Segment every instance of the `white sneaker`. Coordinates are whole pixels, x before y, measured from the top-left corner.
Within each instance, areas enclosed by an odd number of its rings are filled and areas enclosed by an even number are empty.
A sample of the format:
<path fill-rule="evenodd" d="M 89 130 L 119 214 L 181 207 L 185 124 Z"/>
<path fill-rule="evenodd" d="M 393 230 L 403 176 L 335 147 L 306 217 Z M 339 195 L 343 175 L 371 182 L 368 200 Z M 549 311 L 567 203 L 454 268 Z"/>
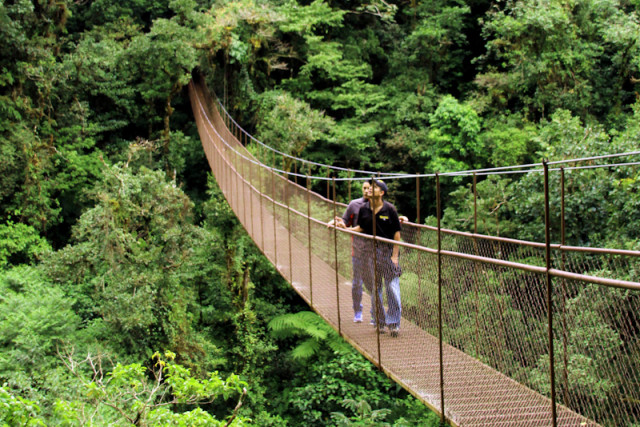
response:
<path fill-rule="evenodd" d="M 360 311 L 355 313 L 353 321 L 355 323 L 362 323 L 363 319 L 362 316 L 362 312 Z"/>

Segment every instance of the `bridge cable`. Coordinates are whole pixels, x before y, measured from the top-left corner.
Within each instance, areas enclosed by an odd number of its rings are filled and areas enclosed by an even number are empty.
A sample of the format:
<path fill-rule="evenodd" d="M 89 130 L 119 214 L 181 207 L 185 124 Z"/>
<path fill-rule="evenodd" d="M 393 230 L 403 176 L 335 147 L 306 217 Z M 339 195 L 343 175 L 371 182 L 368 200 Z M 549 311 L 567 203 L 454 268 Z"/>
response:
<path fill-rule="evenodd" d="M 542 163 L 527 164 L 447 172 L 438 173 L 439 176 L 470 176 L 474 175 L 481 176 L 513 174 L 543 173 Z M 328 181 L 334 180 L 339 181 L 362 181 L 369 180 L 371 176 L 365 177 L 333 177 L 308 175 L 287 171 L 269 166 L 256 159 L 250 158 L 237 151 L 237 149 L 230 144 L 216 131 L 207 114 L 204 114 L 207 120 L 218 136 L 228 148 L 232 150 L 241 157 L 256 165 L 280 174 L 302 178 L 308 177 L 315 180 Z M 220 101 L 216 99 L 218 104 L 223 110 L 225 114 L 246 136 L 262 146 L 274 152 L 297 161 L 325 168 L 358 173 L 376 174 L 379 172 L 344 168 L 310 161 L 292 156 L 271 147 L 258 140 L 241 127 L 229 114 Z M 556 165 L 623 157 L 628 156 L 640 155 L 640 150 L 631 152 L 617 153 L 604 155 L 560 160 L 546 163 L 548 165 Z M 591 165 L 564 167 L 565 171 L 573 170 L 605 168 L 627 166 L 640 165 L 640 161 L 609 164 Z M 410 178 L 435 177 L 437 173 L 413 174 L 391 173 L 380 172 L 386 180 L 390 180 Z M 549 171 L 558 171 L 562 168 L 549 168 Z M 198 97 L 200 108 L 204 111 L 202 103 Z"/>

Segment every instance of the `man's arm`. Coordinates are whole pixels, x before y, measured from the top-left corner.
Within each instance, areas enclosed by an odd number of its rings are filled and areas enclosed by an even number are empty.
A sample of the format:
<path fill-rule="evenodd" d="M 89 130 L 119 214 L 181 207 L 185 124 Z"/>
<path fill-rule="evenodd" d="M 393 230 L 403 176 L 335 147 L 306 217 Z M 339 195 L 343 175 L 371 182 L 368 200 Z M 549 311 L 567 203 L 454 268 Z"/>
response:
<path fill-rule="evenodd" d="M 358 225 L 349 227 L 338 217 L 337 216 L 335 221 L 336 227 L 353 231 L 360 233 L 364 233 L 362 227 Z"/>
<path fill-rule="evenodd" d="M 393 246 L 393 250 L 391 258 L 392 263 L 396 265 L 397 267 L 399 260 L 398 262 L 399 252 L 399 245 L 395 244 Z M 394 235 L 394 240 L 399 242 L 401 239 L 400 235 L 400 231 L 396 231 Z"/>

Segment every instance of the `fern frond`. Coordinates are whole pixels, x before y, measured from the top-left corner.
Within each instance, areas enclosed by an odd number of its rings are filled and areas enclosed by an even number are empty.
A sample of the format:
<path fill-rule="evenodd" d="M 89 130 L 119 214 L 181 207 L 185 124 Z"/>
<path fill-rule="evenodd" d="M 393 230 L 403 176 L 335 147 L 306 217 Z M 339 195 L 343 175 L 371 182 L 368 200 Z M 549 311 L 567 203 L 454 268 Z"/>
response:
<path fill-rule="evenodd" d="M 324 344 L 332 350 L 340 354 L 345 354 L 351 349 L 346 342 L 338 335 L 336 331 L 319 316 L 315 313 L 310 311 L 303 311 L 293 314 L 286 314 L 279 316 L 273 318 L 268 324 L 271 334 L 276 337 L 283 338 L 302 336 L 310 337 L 292 350 L 292 356 L 296 359 L 306 359 L 317 353 Z"/>
<path fill-rule="evenodd" d="M 320 348 L 320 343 L 312 338 L 309 338 L 301 343 L 293 349 L 291 353 L 293 358 L 299 360 L 303 360 L 309 358 L 318 352 Z"/>
<path fill-rule="evenodd" d="M 327 339 L 331 331 L 321 325 L 309 324 L 304 327 L 304 332 L 308 335 L 317 340 L 323 340 Z"/>
<path fill-rule="evenodd" d="M 268 326 L 271 331 L 277 334 L 283 334 L 286 336 L 294 336 L 299 334 L 298 331 L 303 330 L 305 324 L 303 320 L 297 314 L 286 314 L 275 317 L 268 323 Z"/>
<path fill-rule="evenodd" d="M 313 336 L 319 339 L 326 339 L 326 331 L 323 336 L 321 330 L 323 321 L 316 313 L 307 311 L 297 313 L 281 315 L 273 318 L 268 324 L 269 329 L 276 335 L 281 336 L 287 336 L 308 335 Z"/>
<path fill-rule="evenodd" d="M 353 351 L 353 348 L 336 333 L 332 338 L 327 340 L 327 344 L 331 350 L 341 355 L 347 354 Z"/>
<path fill-rule="evenodd" d="M 302 312 L 295 313 L 294 316 L 301 322 L 305 324 L 322 322 L 323 320 L 322 319 L 319 315 L 314 312 L 310 311 L 300 311 Z"/>

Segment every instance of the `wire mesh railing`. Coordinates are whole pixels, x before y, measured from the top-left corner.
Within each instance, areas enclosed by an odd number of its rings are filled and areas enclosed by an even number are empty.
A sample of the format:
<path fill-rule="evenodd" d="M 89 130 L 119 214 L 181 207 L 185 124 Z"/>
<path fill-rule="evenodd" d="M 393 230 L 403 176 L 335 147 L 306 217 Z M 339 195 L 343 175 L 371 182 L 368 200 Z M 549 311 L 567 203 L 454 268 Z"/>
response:
<path fill-rule="evenodd" d="M 563 205 L 562 216 L 549 214 L 549 168 L 546 163 L 538 174 L 538 187 L 545 195 L 538 207 L 544 243 L 479 234 L 475 223 L 473 233 L 444 229 L 440 224 L 442 206 L 438 208 L 438 226 L 403 223 L 400 263 L 403 271 L 400 278 L 402 319 L 400 336 L 395 338 L 369 326 L 366 314 L 364 324 L 352 322 L 352 239 L 364 239 L 369 254 L 386 241 L 327 226 L 327 221 L 342 213 L 344 206 L 311 191 L 311 177 L 288 178 L 255 159 L 243 145 L 249 138 L 238 130 L 230 131 L 203 84 L 190 84 L 192 104 L 205 152 L 217 181 L 237 217 L 258 246 L 296 291 L 357 349 L 447 421 L 456 425 L 595 425 L 640 426 L 640 251 L 567 246 L 564 234 L 566 194 L 553 196 Z M 439 194 L 444 181 L 457 177 L 436 175 L 429 178 Z M 372 312 L 371 290 L 365 282 L 364 313 Z M 328 181 L 328 195 L 335 197 L 335 181 Z M 550 223 L 554 224 L 556 244 L 551 242 Z M 563 183 L 565 170 L 557 171 L 563 176 L 555 180 Z"/>

